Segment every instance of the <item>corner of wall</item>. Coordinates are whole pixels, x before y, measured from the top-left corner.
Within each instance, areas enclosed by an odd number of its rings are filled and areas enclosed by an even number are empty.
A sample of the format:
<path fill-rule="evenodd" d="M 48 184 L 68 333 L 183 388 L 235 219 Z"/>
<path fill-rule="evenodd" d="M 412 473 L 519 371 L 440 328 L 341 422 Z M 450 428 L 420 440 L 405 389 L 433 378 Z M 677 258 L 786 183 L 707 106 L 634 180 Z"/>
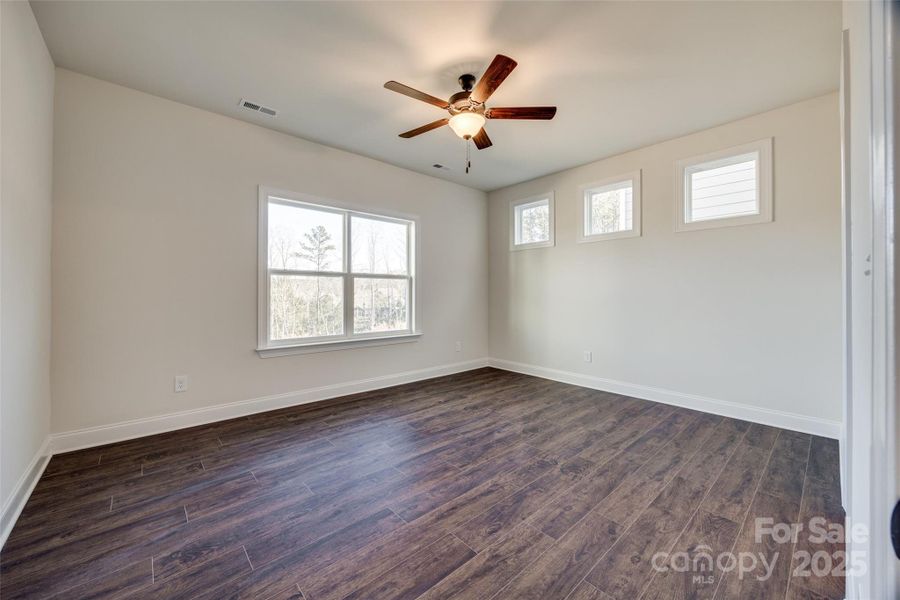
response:
<path fill-rule="evenodd" d="M 0 511 L 0 549 L 4 545 L 25 505 L 31 494 L 41 477 L 52 456 L 50 449 L 51 437 L 48 435 L 23 472 L 5 500 Z"/>
<path fill-rule="evenodd" d="M 4 541 L 47 462 L 50 422 L 50 332 L 53 146 L 55 67 L 29 2 L 1 2 L 2 77 L 0 105 L 3 111 L 2 146 L 15 152 L 3 152 L 0 166 L 3 202 L 0 212 L 0 267 L 2 274 L 0 297 L 0 409 L 3 414 L 0 433 L 2 464 L 0 468 L 0 542 Z"/>

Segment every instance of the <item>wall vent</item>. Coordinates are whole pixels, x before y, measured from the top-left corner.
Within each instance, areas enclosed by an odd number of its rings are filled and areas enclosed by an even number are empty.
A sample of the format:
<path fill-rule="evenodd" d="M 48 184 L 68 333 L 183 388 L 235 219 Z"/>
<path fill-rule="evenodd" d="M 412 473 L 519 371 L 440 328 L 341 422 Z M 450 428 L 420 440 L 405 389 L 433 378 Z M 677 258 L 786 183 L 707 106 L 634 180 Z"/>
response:
<path fill-rule="evenodd" d="M 274 109 L 245 99 L 241 99 L 239 105 L 243 108 L 266 115 L 272 117 L 276 117 L 278 112 Z"/>

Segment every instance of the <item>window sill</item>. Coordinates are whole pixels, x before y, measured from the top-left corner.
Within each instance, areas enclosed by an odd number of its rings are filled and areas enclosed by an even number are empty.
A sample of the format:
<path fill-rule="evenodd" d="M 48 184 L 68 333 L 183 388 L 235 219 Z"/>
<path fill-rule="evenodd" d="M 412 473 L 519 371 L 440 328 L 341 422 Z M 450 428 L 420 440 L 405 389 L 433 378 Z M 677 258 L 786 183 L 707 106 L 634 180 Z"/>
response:
<path fill-rule="evenodd" d="M 639 229 L 631 229 L 607 233 L 584 235 L 580 235 L 577 240 L 578 243 L 589 243 L 607 241 L 617 239 L 622 239 L 642 236 Z"/>
<path fill-rule="evenodd" d="M 680 221 L 676 222 L 676 232 L 684 232 L 728 227 L 770 223 L 774 221 L 771 214 L 758 214 L 749 216 L 727 217 L 688 222 Z"/>
<path fill-rule="evenodd" d="M 256 352 L 261 358 L 265 358 L 326 352 L 355 348 L 380 346 L 414 342 L 423 335 L 422 332 L 413 332 L 363 338 L 347 339 L 301 344 L 257 348 Z"/>
<path fill-rule="evenodd" d="M 521 251 L 525 250 L 542 248 L 553 247 L 555 246 L 555 240 L 549 240 L 549 241 L 530 243 L 511 244 L 510 251 Z"/>

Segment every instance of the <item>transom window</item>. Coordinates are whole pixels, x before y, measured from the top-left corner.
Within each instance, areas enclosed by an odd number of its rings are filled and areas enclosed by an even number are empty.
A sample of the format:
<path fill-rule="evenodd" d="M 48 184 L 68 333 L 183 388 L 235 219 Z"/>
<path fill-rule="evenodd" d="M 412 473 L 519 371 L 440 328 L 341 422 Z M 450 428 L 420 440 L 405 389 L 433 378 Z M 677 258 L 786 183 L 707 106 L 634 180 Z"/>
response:
<path fill-rule="evenodd" d="M 514 250 L 530 248 L 545 247 L 554 245 L 554 203 L 553 192 L 513 202 L 510 206 L 511 213 L 510 218 L 510 247 Z"/>
<path fill-rule="evenodd" d="M 260 299 L 265 314 L 261 314 L 260 349 L 266 348 L 347 341 L 414 332 L 414 248 L 415 222 L 411 220 L 345 209 L 320 203 L 314 198 L 299 199 L 291 194 L 260 191 L 260 263 L 264 278 L 261 282 Z"/>
<path fill-rule="evenodd" d="M 772 146 L 771 138 L 698 157 L 682 160 L 677 163 L 678 199 L 676 229 L 680 231 L 734 225 L 768 222 L 772 221 L 772 196 L 771 192 Z"/>
<path fill-rule="evenodd" d="M 579 233 L 579 241 L 592 241 L 639 236 L 640 232 L 641 210 L 640 171 L 631 174 L 615 177 L 582 187 L 581 227 Z"/>

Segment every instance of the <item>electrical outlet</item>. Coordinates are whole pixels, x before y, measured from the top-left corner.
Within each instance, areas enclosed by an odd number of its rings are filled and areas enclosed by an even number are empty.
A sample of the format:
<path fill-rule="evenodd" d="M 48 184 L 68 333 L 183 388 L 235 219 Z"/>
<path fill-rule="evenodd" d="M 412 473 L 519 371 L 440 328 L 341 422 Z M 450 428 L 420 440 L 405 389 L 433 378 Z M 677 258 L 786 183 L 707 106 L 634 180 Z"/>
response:
<path fill-rule="evenodd" d="M 592 352 L 590 351 L 584 351 L 583 354 L 583 358 L 584 362 L 588 363 L 592 362 Z"/>
<path fill-rule="evenodd" d="M 176 393 L 185 392 L 188 390 L 188 375 L 176 375 L 174 381 L 174 390 Z"/>
<path fill-rule="evenodd" d="M 455 344 L 455 351 L 457 352 L 461 352 L 462 348 L 462 344 L 461 341 L 457 341 Z"/>

